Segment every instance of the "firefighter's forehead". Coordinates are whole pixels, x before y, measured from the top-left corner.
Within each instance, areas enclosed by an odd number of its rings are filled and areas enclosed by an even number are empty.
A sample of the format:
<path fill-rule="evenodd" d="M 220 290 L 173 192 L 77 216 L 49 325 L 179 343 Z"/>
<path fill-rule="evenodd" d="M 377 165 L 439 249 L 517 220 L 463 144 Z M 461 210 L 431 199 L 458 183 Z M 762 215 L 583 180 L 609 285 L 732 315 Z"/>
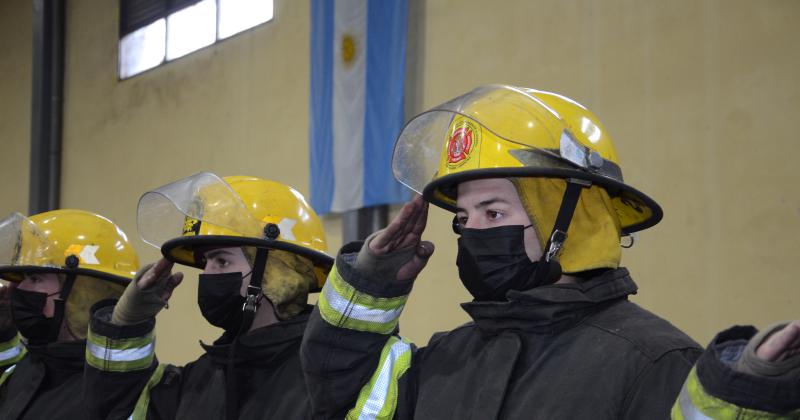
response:
<path fill-rule="evenodd" d="M 516 189 L 511 181 L 505 178 L 488 178 L 462 182 L 458 185 L 457 192 L 457 207 L 461 210 L 468 210 L 487 206 L 491 204 L 514 205 L 521 205 Z"/>

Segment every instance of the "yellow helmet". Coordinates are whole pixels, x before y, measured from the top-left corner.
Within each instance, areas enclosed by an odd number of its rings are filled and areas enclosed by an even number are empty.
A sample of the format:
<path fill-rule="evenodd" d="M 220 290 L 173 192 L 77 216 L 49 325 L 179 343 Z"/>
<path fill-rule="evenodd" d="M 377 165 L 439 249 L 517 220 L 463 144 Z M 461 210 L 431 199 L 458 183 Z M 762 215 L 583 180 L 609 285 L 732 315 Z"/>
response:
<path fill-rule="evenodd" d="M 230 176 L 223 179 L 212 173 L 202 172 L 147 192 L 140 198 L 137 214 L 139 232 L 145 242 L 160 248 L 164 256 L 172 261 L 202 269 L 204 264 L 196 256 L 195 249 L 199 247 L 220 246 L 239 246 L 280 250 L 307 258 L 314 264 L 317 289 L 321 288 L 333 263 L 333 259 L 326 254 L 327 246 L 322 224 L 316 213 L 297 190 L 277 182 L 248 176 Z"/>
<path fill-rule="evenodd" d="M 15 213 L 0 222 L 0 277 L 15 282 L 21 282 L 27 272 L 52 272 L 66 274 L 81 274 L 125 284 L 132 279 L 139 267 L 138 258 L 125 233 L 114 223 L 101 215 L 82 210 L 62 209 L 47 212 L 28 217 Z"/>
<path fill-rule="evenodd" d="M 616 151 L 606 129 L 590 111 L 575 101 L 555 93 L 503 85 L 490 85 L 481 87 L 418 115 L 407 124 L 398 137 L 393 154 L 393 172 L 400 182 L 424 196 L 430 202 L 450 211 L 455 211 L 456 185 L 464 181 L 482 178 L 546 177 L 582 180 L 601 187 L 607 191 L 623 233 L 632 233 L 655 225 L 662 217 L 662 210 L 656 202 L 636 189 L 624 183 Z"/>
<path fill-rule="evenodd" d="M 51 211 L 28 217 L 15 213 L 0 222 L 0 277 L 13 282 L 22 282 L 26 274 L 37 272 L 58 273 L 61 289 L 56 308 L 57 326 L 60 326 L 62 318 L 71 333 L 78 338 L 85 338 L 88 327 L 89 309 L 99 300 L 119 298 L 127 284 L 131 281 L 139 267 L 138 257 L 124 232 L 110 220 L 100 215 L 82 210 L 65 209 Z"/>

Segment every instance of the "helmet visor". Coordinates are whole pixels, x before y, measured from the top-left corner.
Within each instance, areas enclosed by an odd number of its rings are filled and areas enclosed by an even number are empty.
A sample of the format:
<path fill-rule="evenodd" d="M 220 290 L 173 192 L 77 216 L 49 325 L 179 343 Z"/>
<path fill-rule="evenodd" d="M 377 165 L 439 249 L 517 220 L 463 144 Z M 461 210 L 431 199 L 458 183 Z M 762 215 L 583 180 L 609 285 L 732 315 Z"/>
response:
<path fill-rule="evenodd" d="M 539 91 L 502 85 L 483 86 L 432 109 L 412 119 L 401 132 L 395 145 L 392 164 L 394 174 L 398 181 L 420 194 L 429 182 L 449 174 L 476 169 L 525 167 L 547 170 L 554 168 L 593 172 L 615 178 L 614 174 L 604 174 L 604 159 L 576 139 L 560 114 L 536 96 Z"/>
<path fill-rule="evenodd" d="M 168 240 L 183 236 L 210 235 L 219 235 L 261 237 L 262 224 L 252 216 L 242 201 L 226 182 L 213 173 L 202 172 L 145 193 L 139 200 L 137 212 L 137 224 L 141 238 L 147 243 L 159 248 Z"/>
<path fill-rule="evenodd" d="M 59 268 L 64 260 L 64 255 L 59 256 L 56 247 L 48 239 L 46 233 L 39 228 L 35 223 L 20 213 L 14 213 L 0 222 L 0 267 L 9 268 L 16 266 L 32 266 L 48 268 Z"/>

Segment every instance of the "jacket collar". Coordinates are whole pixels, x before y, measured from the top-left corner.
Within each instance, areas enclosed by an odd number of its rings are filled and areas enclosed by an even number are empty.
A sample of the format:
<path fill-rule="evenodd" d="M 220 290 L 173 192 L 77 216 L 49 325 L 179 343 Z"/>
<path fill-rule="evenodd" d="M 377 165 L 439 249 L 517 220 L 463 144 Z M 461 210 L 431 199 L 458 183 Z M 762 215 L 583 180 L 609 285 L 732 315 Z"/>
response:
<path fill-rule="evenodd" d="M 58 385 L 68 378 L 77 373 L 81 373 L 84 371 L 86 340 L 78 340 L 80 341 L 61 342 L 57 342 L 39 346 L 28 346 L 28 353 L 33 363 L 40 363 L 44 368 L 45 388 Z"/>
<path fill-rule="evenodd" d="M 572 327 L 591 314 L 622 300 L 626 300 L 629 295 L 636 293 L 637 287 L 631 278 L 627 269 L 621 268 L 608 271 L 596 277 L 573 284 L 556 284 L 534 288 L 526 291 L 509 291 L 506 296 L 507 300 L 502 302 L 472 302 L 462 304 L 462 308 L 470 315 L 481 331 L 490 334 L 497 334 L 503 330 L 514 329 L 543 334 L 554 334 Z"/>
<path fill-rule="evenodd" d="M 238 337 L 234 346 L 231 343 L 232 338 L 230 334 L 226 333 L 211 345 L 200 343 L 215 364 L 227 365 L 229 356 L 229 350 L 234 347 L 234 365 L 246 363 L 250 366 L 266 367 L 279 362 L 298 352 L 310 311 L 305 311 L 294 318 L 254 330 L 245 335 Z"/>

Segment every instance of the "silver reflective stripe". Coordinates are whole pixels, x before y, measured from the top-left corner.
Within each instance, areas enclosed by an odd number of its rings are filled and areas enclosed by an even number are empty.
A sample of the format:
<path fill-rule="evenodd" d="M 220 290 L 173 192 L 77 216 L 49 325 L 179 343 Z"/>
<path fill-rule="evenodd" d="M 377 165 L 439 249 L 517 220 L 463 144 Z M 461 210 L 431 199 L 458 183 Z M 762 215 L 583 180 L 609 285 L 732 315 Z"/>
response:
<path fill-rule="evenodd" d="M 22 345 L 21 343 L 11 348 L 4 351 L 0 352 L 0 361 L 13 359 L 14 358 L 20 355 L 22 351 Z"/>
<path fill-rule="evenodd" d="M 392 374 L 396 362 L 403 353 L 411 349 L 410 345 L 400 340 L 391 346 L 389 353 L 380 369 L 380 372 L 377 378 L 368 398 L 363 407 L 359 416 L 359 420 L 370 420 L 375 419 L 383 408 L 393 380 Z"/>
<path fill-rule="evenodd" d="M 103 360 L 120 362 L 137 361 L 148 357 L 153 353 L 154 343 L 152 342 L 142 347 L 129 349 L 109 349 L 87 341 L 87 347 L 93 356 Z"/>
<path fill-rule="evenodd" d="M 390 310 L 375 309 L 354 303 L 340 295 L 335 289 L 332 284 L 328 281 L 323 292 L 330 307 L 346 317 L 362 321 L 377 323 L 387 323 L 393 321 L 399 317 L 403 310 L 403 306 Z"/>
<path fill-rule="evenodd" d="M 683 416 L 684 420 L 713 420 L 712 418 L 705 415 L 700 410 L 696 408 L 692 401 L 687 388 L 684 384 L 679 397 L 679 401 L 681 412 Z"/>

